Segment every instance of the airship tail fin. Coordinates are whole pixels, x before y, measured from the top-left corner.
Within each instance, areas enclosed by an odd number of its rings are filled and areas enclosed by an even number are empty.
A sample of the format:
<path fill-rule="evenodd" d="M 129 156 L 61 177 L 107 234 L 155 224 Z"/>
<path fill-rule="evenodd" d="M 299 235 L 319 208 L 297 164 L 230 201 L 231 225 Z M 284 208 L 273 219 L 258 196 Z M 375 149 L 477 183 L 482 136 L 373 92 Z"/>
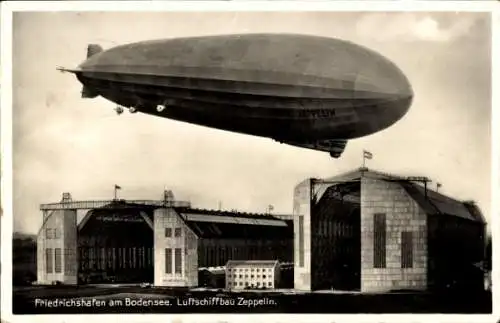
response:
<path fill-rule="evenodd" d="M 87 59 L 97 54 L 102 53 L 103 49 L 100 45 L 96 44 L 89 44 L 87 47 Z M 84 98 L 94 98 L 100 95 L 97 93 L 92 89 L 86 86 L 83 86 L 81 93 L 81 97 Z"/>
<path fill-rule="evenodd" d="M 89 44 L 87 47 L 87 58 L 91 58 L 90 57 L 95 55 L 103 51 L 103 49 L 100 45 L 96 44 Z"/>

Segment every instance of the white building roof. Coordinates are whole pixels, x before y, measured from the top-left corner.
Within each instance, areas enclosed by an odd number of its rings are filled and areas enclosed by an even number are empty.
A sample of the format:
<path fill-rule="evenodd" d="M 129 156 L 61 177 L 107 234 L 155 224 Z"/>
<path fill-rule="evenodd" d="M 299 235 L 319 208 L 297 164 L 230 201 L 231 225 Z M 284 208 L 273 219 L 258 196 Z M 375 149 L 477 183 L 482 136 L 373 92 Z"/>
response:
<path fill-rule="evenodd" d="M 226 268 L 230 267 L 246 265 L 251 266 L 259 266 L 274 267 L 278 265 L 279 264 L 279 260 L 229 260 L 227 263 Z"/>

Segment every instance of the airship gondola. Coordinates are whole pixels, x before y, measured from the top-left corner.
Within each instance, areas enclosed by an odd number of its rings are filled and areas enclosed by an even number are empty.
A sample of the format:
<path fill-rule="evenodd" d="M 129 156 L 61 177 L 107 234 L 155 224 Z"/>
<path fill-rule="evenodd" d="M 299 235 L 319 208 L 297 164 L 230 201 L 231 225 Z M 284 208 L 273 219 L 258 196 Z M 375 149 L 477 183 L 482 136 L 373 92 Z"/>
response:
<path fill-rule="evenodd" d="M 341 157 L 348 140 L 369 135 L 384 130 L 399 120 L 407 113 L 413 98 L 413 91 L 407 78 L 397 66 L 385 57 L 365 47 L 340 39 L 294 34 L 240 34 L 181 38 L 138 42 L 119 46 L 106 50 L 95 44 L 88 45 L 86 60 L 75 69 L 62 69 L 74 73 L 83 86 L 82 98 L 102 97 L 134 112 L 139 112 L 204 126 L 251 135 L 271 138 L 281 143 L 328 152 L 335 158 Z"/>

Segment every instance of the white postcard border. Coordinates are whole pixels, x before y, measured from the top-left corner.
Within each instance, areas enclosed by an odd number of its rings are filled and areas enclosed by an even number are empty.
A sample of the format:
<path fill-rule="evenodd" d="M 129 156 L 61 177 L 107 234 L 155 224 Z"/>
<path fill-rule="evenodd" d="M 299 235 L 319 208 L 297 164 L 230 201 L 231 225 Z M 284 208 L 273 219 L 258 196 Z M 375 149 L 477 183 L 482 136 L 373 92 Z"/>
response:
<path fill-rule="evenodd" d="M 378 315 L 366 314 L 350 315 L 328 314 L 189 314 L 158 314 L 56 315 L 12 315 L 12 230 L 13 226 L 12 157 L 12 17 L 13 11 L 198 11 L 455 11 L 492 12 L 492 83 L 493 107 L 491 124 L 492 134 L 492 181 L 491 185 L 492 201 L 491 231 L 494 246 L 500 234 L 499 206 L 500 186 L 499 168 L 500 134 L 498 127 L 500 123 L 500 93 L 494 89 L 500 89 L 499 61 L 500 53 L 500 3 L 495 1 L 317 1 L 147 1 L 124 1 L 117 5 L 117 1 L 14 1 L 1 3 L 1 150 L 1 197 L 3 213 L 1 220 L 1 312 L 2 322 L 87 322 L 91 320 L 105 320 L 109 322 L 205 322 L 235 322 L 244 323 L 264 319 L 273 322 L 331 322 L 348 320 L 358 322 L 399 322 L 403 321 L 422 322 L 498 322 L 500 318 L 499 313 L 499 301 L 500 273 L 497 269 L 500 265 L 500 256 L 493 253 L 493 315 L 436 315 L 398 314 Z"/>

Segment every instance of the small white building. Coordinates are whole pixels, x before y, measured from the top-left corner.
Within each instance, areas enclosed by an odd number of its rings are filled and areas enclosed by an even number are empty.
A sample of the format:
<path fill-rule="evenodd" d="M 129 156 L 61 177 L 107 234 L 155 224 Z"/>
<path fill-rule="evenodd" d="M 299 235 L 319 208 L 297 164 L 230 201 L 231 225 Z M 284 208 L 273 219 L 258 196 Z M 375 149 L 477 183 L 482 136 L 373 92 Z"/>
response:
<path fill-rule="evenodd" d="M 241 289 L 271 289 L 278 287 L 280 275 L 280 268 L 278 260 L 229 260 L 226 266 L 226 288 L 234 290 Z"/>

